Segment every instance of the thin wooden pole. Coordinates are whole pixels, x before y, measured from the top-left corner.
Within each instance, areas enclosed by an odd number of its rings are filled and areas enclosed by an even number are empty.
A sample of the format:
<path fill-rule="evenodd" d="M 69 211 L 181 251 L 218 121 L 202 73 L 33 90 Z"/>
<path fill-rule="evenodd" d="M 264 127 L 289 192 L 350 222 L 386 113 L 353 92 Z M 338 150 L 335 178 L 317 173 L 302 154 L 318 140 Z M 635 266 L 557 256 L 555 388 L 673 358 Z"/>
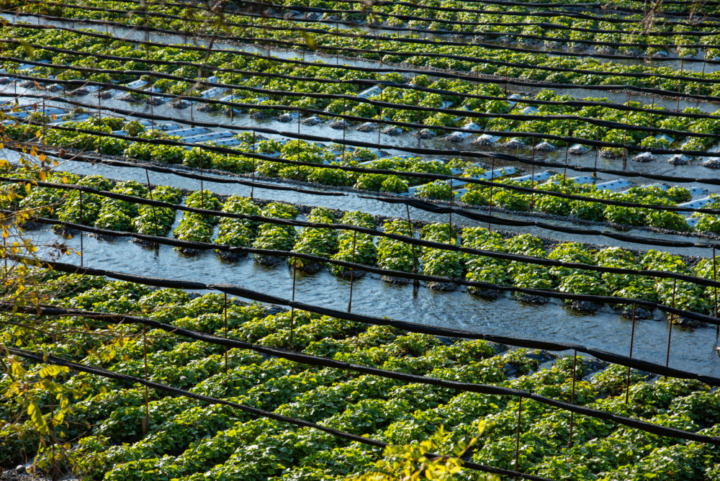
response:
<path fill-rule="evenodd" d="M 250 200 L 254 200 L 254 186 L 256 174 L 256 160 L 253 155 L 252 162 L 252 177 L 253 183 L 251 186 Z M 256 132 L 257 131 L 253 130 L 252 135 L 252 153 L 255 154 L 256 150 L 255 151 L 256 137 Z"/>
<path fill-rule="evenodd" d="M 83 232 L 81 229 L 80 234 L 80 255 L 81 267 L 84 266 L 84 239 Z M 84 223 L 83 218 L 83 192 L 79 190 L 80 202 L 80 222 L 81 226 Z"/>
<path fill-rule="evenodd" d="M 293 306 L 291 306 L 290 331 L 290 338 L 289 342 L 291 351 L 294 346 L 293 340 L 294 332 L 294 318 L 295 310 L 294 306 L 296 286 L 296 277 L 297 263 L 297 259 L 293 259 L 292 280 L 292 298 Z"/>
<path fill-rule="evenodd" d="M 715 282 L 717 282 L 717 266 L 716 253 L 716 249 L 717 248 L 713 247 L 713 277 Z M 715 285 L 714 290 L 714 316 L 718 319 L 718 289 Z M 720 323 L 716 327 L 716 339 L 720 334 Z"/>
<path fill-rule="evenodd" d="M 413 273 L 418 274 L 418 257 L 415 244 L 412 245 L 413 261 Z M 409 205 L 410 204 L 406 204 L 407 220 L 411 238 L 414 237 L 414 232 L 410 216 Z M 413 292 L 413 296 L 416 297 L 418 292 L 419 284 L 419 280 L 414 278 L 413 283 L 414 287 Z"/>
<path fill-rule="evenodd" d="M 227 293 L 223 293 L 224 297 L 224 336 L 227 340 L 228 336 L 228 327 L 227 304 Z M 227 381 L 228 369 L 228 348 L 226 344 L 224 347 L 225 375 Z"/>
<path fill-rule="evenodd" d="M 144 435 L 149 431 L 149 419 L 148 388 L 146 384 L 145 389 L 144 397 L 145 407 L 145 418 L 143 428 Z M 148 372 L 147 349 L 146 326 L 143 324 L 143 339 L 144 361 L 144 371 L 145 381 L 148 381 Z"/>
<path fill-rule="evenodd" d="M 354 279 L 354 269 L 352 266 L 350 269 L 350 292 L 349 299 L 348 308 L 347 312 L 350 313 L 351 311 L 353 295 Z M 352 259 L 352 263 L 355 264 L 356 254 L 356 245 L 357 231 L 354 231 L 353 236 Z"/>
<path fill-rule="evenodd" d="M 577 356 L 577 352 L 578 351 L 574 350 L 573 362 L 572 375 L 572 384 L 571 403 L 574 404 L 575 403 L 576 383 L 576 376 Z M 573 443 L 574 417 L 574 413 L 572 410 L 570 413 L 569 437 L 568 442 L 568 447 L 571 447 Z"/>
<path fill-rule="evenodd" d="M 631 339 L 630 342 L 629 358 L 633 359 L 632 358 L 633 354 L 634 340 L 636 321 L 636 304 L 633 304 L 632 317 Z M 626 405 L 629 401 L 629 395 L 630 381 L 631 369 L 629 365 L 627 370 L 626 391 L 626 400 L 625 398 Z"/>
<path fill-rule="evenodd" d="M 522 402 L 522 397 L 518 396 L 518 413 L 517 422 L 516 441 L 515 464 L 515 470 L 520 472 L 519 463 L 519 452 L 520 440 L 521 424 Z"/>
<path fill-rule="evenodd" d="M 668 324 L 668 339 L 667 346 L 666 363 L 666 367 L 670 366 L 669 365 L 670 352 L 672 332 L 673 328 L 673 319 L 675 318 L 675 314 L 671 314 L 669 317 L 670 322 Z M 673 309 L 675 308 L 676 290 L 677 283 L 677 279 L 674 279 L 672 301 L 672 305 Z"/>

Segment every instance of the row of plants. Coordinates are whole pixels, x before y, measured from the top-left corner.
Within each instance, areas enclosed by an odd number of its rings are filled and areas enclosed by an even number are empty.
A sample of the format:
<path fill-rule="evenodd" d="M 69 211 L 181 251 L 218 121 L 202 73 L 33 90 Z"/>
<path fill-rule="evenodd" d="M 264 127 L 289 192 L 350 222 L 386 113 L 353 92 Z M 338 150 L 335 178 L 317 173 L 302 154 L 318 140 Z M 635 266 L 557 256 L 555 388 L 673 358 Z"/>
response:
<path fill-rule="evenodd" d="M 170 149 L 188 158 L 205 157 L 204 166 L 236 172 L 250 172 L 255 167 L 257 173 L 263 176 L 335 186 L 352 186 L 357 189 L 404 194 L 412 186 L 422 185 L 413 194 L 420 197 L 441 200 L 452 200 L 455 195 L 450 182 L 442 180 L 427 183 L 420 177 L 403 176 L 401 172 L 409 172 L 472 177 L 482 176 L 486 171 L 478 164 L 456 159 L 447 162 L 410 157 L 377 158 L 377 154 L 363 147 L 348 151 L 335 143 L 328 146 L 297 140 L 282 143 L 273 139 L 259 139 L 246 131 L 237 138 L 243 142 L 236 148 L 246 151 L 314 163 L 327 163 L 396 171 L 397 174 L 366 174 L 321 167 L 296 166 L 270 161 L 261 161 L 237 155 L 226 155 L 203 151 L 198 147 L 188 150 L 181 147 L 152 145 L 139 142 L 131 143 L 124 154 L 134 159 L 172 162 L 174 155 L 167 155 Z M 651 210 L 647 208 L 616 206 L 539 194 L 528 194 L 501 188 L 504 183 L 547 191 L 640 204 L 672 206 L 692 200 L 689 189 L 677 186 L 664 190 L 659 186 L 637 186 L 623 192 L 600 190 L 593 184 L 579 184 L 564 176 L 556 175 L 547 182 L 540 184 L 530 181 L 517 182 L 510 178 L 492 179 L 499 187 L 470 184 L 459 200 L 471 205 L 497 206 L 516 211 L 539 211 L 554 215 L 575 217 L 582 220 L 639 226 L 646 226 L 684 232 L 693 231 L 720 234 L 720 222 L 716 215 L 696 213 L 691 215 L 696 219 L 690 225 L 686 217 L 676 212 Z M 158 131 L 148 131 L 148 136 L 174 138 Z M 83 128 L 92 128 L 97 122 L 90 120 L 78 124 Z M 189 166 L 198 167 L 204 164 L 185 162 Z M 705 208 L 719 208 L 715 201 Z M 86 219 L 95 219 L 92 209 Z M 103 119 L 103 122 L 114 122 L 119 119 Z M 56 144 L 63 147 L 69 144 L 61 141 Z"/>
<path fill-rule="evenodd" d="M 543 183 L 528 181 L 515 181 L 511 178 L 494 180 L 495 185 L 490 186 L 470 184 L 458 200 L 471 205 L 496 206 L 518 212 L 538 211 L 557 216 L 577 218 L 584 221 L 601 222 L 609 222 L 614 224 L 636 226 L 646 226 L 674 231 L 687 232 L 693 231 L 720 234 L 720 222 L 717 215 L 696 212 L 687 217 L 688 213 L 654 210 L 650 208 L 612 205 L 595 202 L 589 199 L 601 199 L 646 205 L 675 206 L 690 201 L 693 197 L 688 189 L 677 186 L 668 188 L 655 185 L 630 187 L 627 191 L 619 192 L 599 189 L 595 184 L 578 184 L 573 179 L 560 175 L 554 175 L 551 179 Z M 448 181 L 436 181 L 422 186 L 414 193 L 419 197 L 441 200 L 451 200 L 457 195 Z M 574 200 L 539 193 L 529 194 L 502 188 L 503 185 L 511 185 L 543 191 L 583 196 L 590 200 Z M 710 194 L 711 202 L 702 207 L 708 209 L 719 209 L 720 203 L 716 194 Z M 688 222 L 689 218 L 693 223 L 692 227 Z"/>
<path fill-rule="evenodd" d="M 632 73 L 673 75 L 677 71 L 671 67 L 640 64 L 628 65 L 618 62 L 603 62 L 590 58 L 566 57 L 541 53 L 500 50 L 471 44 L 461 45 L 434 45 L 430 50 L 435 56 L 426 55 L 429 47 L 427 43 L 394 42 L 369 35 L 365 38 L 338 37 L 335 33 L 333 24 L 325 27 L 325 33 L 312 33 L 314 47 L 348 47 L 365 50 L 361 52 L 343 51 L 344 55 L 354 55 L 390 64 L 403 62 L 416 66 L 422 66 L 485 74 L 545 81 L 556 83 L 591 85 L 615 85 L 620 84 L 645 86 L 647 80 L 642 77 L 630 77 L 625 74 Z M 261 25 L 281 28 L 270 30 L 228 26 L 228 33 L 253 42 L 276 40 L 293 42 L 296 49 L 309 48 L 307 43 L 298 41 L 296 33 L 297 21 L 264 18 Z M 701 83 L 696 80 L 713 78 L 718 74 L 684 71 L 685 81 L 669 78 L 658 78 L 655 87 L 670 91 L 683 91 L 705 95 L 717 95 L 717 86 L 710 83 Z M 66 9 L 63 14 L 68 18 L 88 17 L 130 23 L 121 11 L 90 12 L 77 9 Z M 153 17 L 154 27 L 175 31 L 184 31 L 189 27 L 184 20 L 165 19 Z M 247 23 L 247 17 L 227 15 L 226 20 Z M 534 17 L 520 16 L 517 21 L 522 23 L 533 22 Z M 561 71 L 542 70 L 543 67 L 559 67 L 567 70 Z M 716 47 L 716 36 L 709 35 L 710 46 Z M 363 29 L 352 29 L 346 32 L 363 34 Z M 479 62 L 456 57 L 479 58 Z M 92 3 L 102 6 L 108 2 L 98 1 Z M 624 33 L 622 38 L 629 38 L 632 34 Z M 502 65 L 497 62 L 506 62 L 511 65 Z M 404 35 L 395 35 L 402 40 Z M 715 54 L 713 49 L 709 57 Z M 388 53 L 383 55 L 379 50 Z"/>
<path fill-rule="evenodd" d="M 707 59 L 720 58 L 720 42 L 716 35 L 697 36 L 687 32 L 701 32 L 714 33 L 710 27 L 684 25 L 670 22 L 659 22 L 640 32 L 629 27 L 627 23 L 612 22 L 614 14 L 604 11 L 601 18 L 591 19 L 565 15 L 558 11 L 555 16 L 529 17 L 523 14 L 534 11 L 522 5 L 507 6 L 507 9 L 483 8 L 484 13 L 471 12 L 466 3 L 444 1 L 427 4 L 426 7 L 450 8 L 452 11 L 419 10 L 406 4 L 373 6 L 372 26 L 402 27 L 440 33 L 456 34 L 465 33 L 464 40 L 469 43 L 473 38 L 488 41 L 499 41 L 504 44 L 516 43 L 524 47 L 535 47 L 546 48 L 556 51 L 563 47 L 573 51 L 582 51 L 593 47 L 589 42 L 603 42 L 595 48 L 601 53 L 616 52 L 623 55 L 665 57 L 673 53 L 681 57 L 694 57 L 705 47 Z M 304 6 L 329 9 L 354 10 L 351 6 L 341 2 L 329 2 L 320 0 Z M 359 13 L 348 12 L 334 15 L 345 20 L 363 21 L 367 19 Z M 421 34 L 406 31 L 405 36 L 412 38 L 424 38 Z M 284 2 L 285 8 L 293 8 L 293 2 Z M 450 22 L 470 22 L 476 25 L 464 25 Z M 623 14 L 615 18 L 633 19 Z M 634 4 L 635 9 L 642 10 L 642 5 Z M 674 5 L 665 8 L 682 8 L 682 6 Z M 606 45 L 628 43 L 637 45 Z M 407 17 L 421 17 L 413 21 Z M 703 5 L 699 8 L 711 8 Z M 588 13 L 597 13 L 590 9 Z M 677 35 L 666 35 L 673 32 Z"/>
<path fill-rule="evenodd" d="M 304 228 L 299 231 L 293 226 L 265 223 L 258 224 L 242 219 L 223 218 L 220 222 L 218 216 L 185 212 L 174 234 L 177 239 L 209 243 L 213 241 L 215 225 L 220 224 L 214 243 L 302 253 L 375 266 L 386 269 L 440 276 L 528 288 L 555 289 L 565 292 L 639 298 L 702 313 L 714 312 L 713 290 L 680 280 L 675 287 L 671 280 L 626 276 L 564 268 L 552 268 L 515 261 L 511 262 L 447 250 L 423 248 L 379 235 L 376 245 L 371 235 L 323 228 Z M 691 266 L 679 256 L 655 250 L 639 255 L 627 249 L 607 248 L 596 251 L 577 243 L 564 243 L 550 249 L 537 237 L 525 234 L 506 237 L 484 228 L 457 228 L 449 225 L 431 223 L 421 228 L 420 237 L 429 241 L 462 245 L 472 248 L 611 267 L 659 270 L 692 275 L 708 279 L 714 279 L 712 259 L 703 259 Z M 235 195 L 222 202 L 211 191 L 195 191 L 186 197 L 186 206 L 283 219 L 295 219 L 298 214 L 297 207 L 273 201 L 262 208 L 249 199 Z M 361 212 L 345 212 L 340 221 L 364 227 L 376 226 L 372 216 Z M 407 221 L 393 220 L 381 226 L 386 233 L 414 236 L 415 230 Z M 326 208 L 314 208 L 306 219 L 311 222 L 332 224 L 336 222 L 335 214 Z M 95 212 L 100 212 L 107 199 L 93 194 L 85 194 L 83 201 L 83 216 L 85 224 L 94 225 L 85 215 L 89 206 L 96 206 Z M 288 262 L 303 270 L 316 271 L 323 265 L 300 258 L 289 257 Z M 282 257 L 256 254 L 255 258 L 259 263 L 276 265 Z M 60 218 L 67 217 L 78 209 L 69 204 L 61 210 Z M 106 178 L 84 177 L 85 184 L 109 182 Z M 334 265 L 330 271 L 339 276 L 347 276 L 347 269 Z M 684 192 L 667 190 L 669 196 L 686 196 Z M 385 277 L 390 282 L 404 282 L 399 279 Z M 431 284 L 431 287 L 447 288 L 451 287 Z M 473 290 L 482 295 L 485 290 Z M 43 208 L 36 201 L 33 206 Z"/>
<path fill-rule="evenodd" d="M 717 447 L 667 438 L 585 416 L 575 416 L 570 444 L 570 413 L 527 399 L 522 404 L 519 466 L 514 465 L 518 406 L 517 398 L 463 392 L 289 362 L 238 349 L 227 350 L 227 372 L 222 347 L 184 340 L 163 331 L 147 330 L 145 344 L 136 325 L 119 325 L 114 343 L 100 344 L 107 331 L 103 322 L 73 317 L 60 319 L 68 329 L 57 337 L 5 323 L 1 330 L 6 341 L 138 377 L 144 377 L 143 353 L 147 350 L 148 379 L 396 444 L 420 443 L 443 426 L 448 434 L 443 451 L 477 431 L 480 422 L 487 426 L 470 460 L 556 479 L 647 479 L 648 474 L 670 479 L 714 479 L 720 454 Z M 718 392 L 701 383 L 670 378 L 648 379 L 647 375 L 632 370 L 627 403 L 625 399 L 627 368 L 618 365 L 602 369 L 584 359 L 558 358 L 551 367 L 540 368 L 540 363 L 554 356 L 524 349 L 505 351 L 484 341 L 459 341 L 448 344 L 432 336 L 407 333 L 388 327 L 362 325 L 299 311 L 269 315 L 259 305 L 226 304 L 220 294 L 210 294 L 191 300 L 182 290 L 149 288 L 85 276 L 51 274 L 46 287 L 63 306 L 142 315 L 183 327 L 275 347 L 290 348 L 343 361 L 463 382 L 482 383 L 520 389 L 620 415 L 714 436 L 720 419 Z M 54 381 L 64 389 L 78 392 L 68 415 L 54 426 L 60 442 L 69 444 L 66 461 L 76 475 L 88 479 L 122 480 L 221 479 L 345 479 L 373 468 L 380 452 L 307 428 L 299 428 L 242 413 L 232 409 L 150 391 L 148 401 L 149 423 L 145 424 L 144 388 L 83 374 L 60 373 Z M 10 421 L 2 425 L 3 465 L 8 466 L 36 452 L 39 440 L 29 419 L 16 418 L 16 405 L 4 403 Z M 34 469 L 49 473 L 53 466 L 53 451 L 47 447 L 35 457 Z M 23 380 L 40 377 L 43 367 L 24 364 Z M 4 372 L 0 384 L 4 390 L 14 381 Z M 47 411 L 49 398 L 47 393 L 36 403 Z M 475 479 L 463 470 L 461 479 Z"/>
<path fill-rule="evenodd" d="M 720 121 L 705 118 L 695 119 L 637 112 L 630 113 L 605 106 L 593 106 L 580 109 L 564 105 L 540 105 L 537 109 L 521 101 L 463 98 L 463 94 L 493 96 L 500 99 L 507 96 L 497 84 L 474 84 L 466 81 L 430 80 L 421 74 L 408 84 L 437 89 L 447 93 L 422 93 L 409 88 L 389 87 L 367 98 L 398 104 L 434 108 L 449 106 L 457 110 L 495 114 L 514 114 L 527 116 L 528 120 L 514 120 L 499 118 L 468 118 L 462 115 L 439 112 L 405 110 L 400 107 L 381 109 L 371 104 L 352 100 L 324 99 L 239 90 L 232 91 L 234 101 L 315 109 L 334 114 L 347 114 L 370 119 L 390 119 L 394 121 L 420 123 L 429 126 L 462 127 L 470 121 L 479 128 L 499 132 L 516 132 L 519 138 L 512 141 L 529 147 L 532 140 L 521 135 L 528 132 L 560 136 L 571 136 L 587 140 L 599 140 L 638 148 L 675 148 L 691 151 L 706 151 L 717 142 L 717 137 L 693 137 L 692 133 L 720 135 Z M 242 84 L 248 87 L 290 92 L 309 91 L 317 93 L 356 95 L 364 88 L 351 83 L 333 84 L 306 81 L 307 77 L 347 79 L 357 78 L 358 72 L 335 72 L 329 67 L 296 66 L 289 70 L 287 65 L 269 60 L 217 52 L 209 58 L 218 67 L 299 76 L 302 81 L 268 76 L 250 76 L 229 72 L 218 73 L 216 81 L 233 84 Z M 100 39 L 93 39 L 90 46 L 86 37 L 75 35 L 68 41 L 68 33 L 58 33 L 55 38 L 45 32 L 18 29 L 15 34 L 35 43 L 52 44 L 74 40 L 79 50 L 107 50 L 116 55 L 127 51 L 142 52 L 120 41 L 107 44 Z M 106 153 L 117 153 L 123 144 L 116 139 L 92 140 L 85 133 L 72 141 L 86 148 L 101 148 Z M 44 60 L 95 67 L 99 63 L 92 56 L 78 55 L 73 58 L 56 59 L 46 50 L 35 55 Z M 202 52 L 188 52 L 177 49 L 156 47 L 152 58 L 191 57 L 199 62 L 205 62 Z M 196 78 L 200 73 L 197 69 L 186 67 L 146 65 L 143 69 Z M 182 93 L 188 82 L 160 79 L 152 87 L 163 92 Z M 685 133 L 674 138 L 664 135 L 654 135 L 632 129 L 632 125 L 677 130 Z M 38 75 L 53 75 L 96 80 L 93 76 L 78 77 L 79 72 L 38 67 Z M 369 79 L 407 84 L 400 74 L 372 74 Z M 590 124 L 581 118 L 618 122 L 629 126 L 626 130 Z M 573 97 L 542 91 L 533 98 L 538 100 L 567 101 Z M 187 153 L 177 152 L 167 157 L 176 159 L 177 163 L 199 164 L 203 159 L 197 156 L 186 159 Z M 282 109 L 244 109 L 252 115 L 280 115 Z M 622 156 L 622 149 L 615 147 L 603 147 L 602 154 L 609 157 Z M 579 120 L 551 119 L 547 115 L 576 115 Z M 236 159 L 226 159 L 236 171 L 248 168 L 247 164 L 235 166 Z M 118 61 L 100 62 L 107 69 L 119 68 Z M 22 45 L 15 48 L 15 56 L 22 58 L 26 54 Z M 626 105 L 640 109 L 644 104 L 630 100 Z M 150 153 L 141 149 L 133 155 L 149 158 Z M 8 71 L 17 68 L 17 64 L 4 62 Z M 566 146 L 564 141 L 553 140 L 554 147 Z M 703 113 L 699 110 L 687 107 L 685 113 Z M 223 110 L 221 105 L 209 105 L 210 110 Z M 124 73 L 110 80 L 122 81 Z M 608 99 L 585 99 L 603 103 Z M 206 159 L 205 165 L 213 165 L 212 159 Z"/>

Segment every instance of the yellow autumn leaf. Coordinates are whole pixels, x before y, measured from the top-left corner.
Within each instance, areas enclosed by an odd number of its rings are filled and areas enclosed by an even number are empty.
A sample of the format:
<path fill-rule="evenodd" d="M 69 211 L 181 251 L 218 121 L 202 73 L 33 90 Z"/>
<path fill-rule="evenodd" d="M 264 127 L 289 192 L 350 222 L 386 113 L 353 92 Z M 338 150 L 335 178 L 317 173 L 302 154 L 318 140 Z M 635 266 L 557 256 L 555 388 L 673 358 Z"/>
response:
<path fill-rule="evenodd" d="M 49 429 L 44 419 L 40 410 L 36 404 L 33 402 L 28 405 L 28 413 L 32 422 L 35 426 L 38 431 L 42 434 L 49 434 Z"/>

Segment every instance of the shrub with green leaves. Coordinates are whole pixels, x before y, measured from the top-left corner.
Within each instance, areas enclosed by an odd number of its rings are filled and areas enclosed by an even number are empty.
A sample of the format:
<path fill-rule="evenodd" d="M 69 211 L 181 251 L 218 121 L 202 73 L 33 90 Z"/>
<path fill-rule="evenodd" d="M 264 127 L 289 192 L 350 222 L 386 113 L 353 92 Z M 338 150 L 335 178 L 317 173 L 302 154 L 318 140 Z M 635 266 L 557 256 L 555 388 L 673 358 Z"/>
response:
<path fill-rule="evenodd" d="M 176 212 L 174 209 L 143 204 L 138 207 L 139 214 L 134 220 L 134 227 L 137 232 L 143 234 L 161 236 L 167 235 L 175 220 Z M 176 188 L 167 186 L 159 186 L 154 188 L 148 196 L 151 200 L 161 201 L 173 204 L 178 204 L 182 198 L 182 194 L 180 190 Z"/>
<path fill-rule="evenodd" d="M 294 252 L 302 253 L 322 257 L 331 257 L 337 252 L 338 246 L 337 230 L 331 229 L 327 229 L 311 227 L 306 227 L 301 230 L 297 238 L 293 251 Z M 307 220 L 308 222 L 324 224 L 331 224 L 335 223 L 335 217 L 332 211 L 328 209 L 320 207 L 316 207 L 310 213 Z M 300 269 L 306 269 L 317 263 L 302 258 L 290 257 L 288 262 Z"/>
<path fill-rule="evenodd" d="M 64 204 L 58 213 L 58 219 L 65 222 L 78 223 L 89 225 L 94 225 L 96 221 L 105 198 L 95 194 L 83 193 L 79 191 L 71 191 L 67 196 Z M 112 182 L 101 176 L 88 176 L 78 181 L 78 185 L 92 188 L 103 191 L 109 191 L 112 187 Z"/>
<path fill-rule="evenodd" d="M 472 281 L 503 285 L 511 284 L 511 279 L 509 271 L 510 262 L 505 260 L 480 255 L 464 254 L 467 270 L 466 278 Z M 481 227 L 463 229 L 462 234 L 462 243 L 464 247 L 481 250 L 486 250 L 500 252 L 506 252 L 505 242 L 502 237 L 497 233 Z"/>
<path fill-rule="evenodd" d="M 451 189 L 449 181 L 440 180 L 421 185 L 414 193 L 418 197 L 439 200 L 451 200 L 453 196 L 453 192 Z"/>
<path fill-rule="evenodd" d="M 332 258 L 335 260 L 350 262 L 372 266 L 376 265 L 377 253 L 377 249 L 374 243 L 374 238 L 371 234 L 359 233 L 355 231 L 343 230 L 338 233 L 338 251 Z M 340 224 L 357 226 L 369 229 L 375 229 L 376 225 L 374 217 L 369 214 L 357 211 L 352 212 L 347 211 L 340 220 Z M 341 266 L 330 264 L 329 268 L 333 274 L 346 276 L 349 272 L 348 268 Z"/>
<path fill-rule="evenodd" d="M 218 222 L 217 216 L 211 215 L 200 214 L 192 212 L 185 212 L 178 226 L 174 231 L 175 237 L 181 240 L 210 243 L 214 230 L 213 226 Z M 218 198 L 211 192 L 206 190 L 193 192 L 186 199 L 187 206 L 196 208 L 200 208 L 210 210 L 220 210 L 221 204 Z M 181 248 L 175 248 L 182 251 Z"/>
<path fill-rule="evenodd" d="M 103 202 L 96 221 L 95 226 L 99 228 L 112 230 L 125 231 L 134 231 L 134 222 L 139 214 L 139 206 L 134 202 L 111 198 L 105 198 Z M 110 192 L 137 197 L 146 197 L 148 192 L 146 187 L 141 185 L 134 181 L 119 182 Z"/>
<path fill-rule="evenodd" d="M 236 247 L 248 247 L 252 245 L 255 239 L 258 226 L 256 222 L 245 219 L 226 217 L 222 217 L 219 223 L 218 230 L 218 236 L 215 241 L 216 244 L 221 244 Z M 260 209 L 251 199 L 232 194 L 225 202 L 222 208 L 222 212 L 259 216 L 261 213 Z"/>
<path fill-rule="evenodd" d="M 419 259 L 417 251 L 417 247 L 397 240 L 385 237 L 381 237 L 378 242 L 377 251 L 377 256 L 378 266 L 384 269 L 396 270 L 406 272 L 412 272 L 419 263 Z M 407 222 L 398 220 L 383 224 L 383 229 L 385 232 L 398 235 L 411 236 L 411 229 Z"/>

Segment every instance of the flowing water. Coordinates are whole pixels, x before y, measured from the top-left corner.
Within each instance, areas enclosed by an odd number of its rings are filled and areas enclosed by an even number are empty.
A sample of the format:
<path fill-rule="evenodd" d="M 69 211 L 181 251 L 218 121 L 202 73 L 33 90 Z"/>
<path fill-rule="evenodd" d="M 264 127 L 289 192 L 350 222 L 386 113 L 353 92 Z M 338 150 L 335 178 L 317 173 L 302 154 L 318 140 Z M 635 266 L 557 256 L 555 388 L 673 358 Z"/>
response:
<path fill-rule="evenodd" d="M 631 324 L 606 306 L 594 315 L 576 315 L 562 307 L 561 302 L 553 301 L 543 306 L 526 305 L 505 296 L 496 301 L 484 301 L 461 291 L 441 293 L 422 286 L 414 297 L 412 285 L 400 286 L 389 284 L 371 275 L 355 281 L 353 296 L 353 312 L 498 335 L 573 342 L 620 353 L 628 353 Z M 272 269 L 254 263 L 251 257 L 229 265 L 209 251 L 193 257 L 182 256 L 166 245 L 157 250 L 141 247 L 121 238 L 109 241 L 83 236 L 83 256 L 85 265 L 141 275 L 215 283 L 230 283 L 286 298 L 291 297 L 292 273 L 285 263 Z M 715 350 L 717 340 L 715 327 L 699 327 L 694 329 L 673 328 L 670 366 L 720 377 L 720 359 Z M 368 212 L 377 215 L 405 218 L 405 206 L 390 205 L 352 193 L 340 198 L 254 188 L 255 198 Z M 350 281 L 338 279 L 323 269 L 319 274 L 298 276 L 295 300 L 346 310 L 349 297 Z M 261 125 L 295 134 L 297 125 L 281 124 L 273 120 L 259 124 L 245 116 L 236 116 L 232 120 L 194 111 L 173 109 L 166 105 L 154 106 L 130 104 L 111 99 L 100 101 L 100 107 L 112 107 L 172 117 L 183 123 L 192 124 L 194 120 L 229 123 L 250 128 Z M 634 356 L 658 363 L 664 363 L 669 329 L 667 322 L 655 320 L 638 321 L 635 337 Z M 98 174 L 117 179 L 146 181 L 146 170 L 67 161 L 62 161 L 61 169 L 84 174 Z M 378 133 L 363 133 L 348 129 L 344 133 L 322 124 L 314 127 L 300 126 L 300 133 L 339 138 L 377 142 Z M 632 169 L 640 172 L 667 173 L 689 176 L 709 175 L 707 170 L 694 164 L 680 168 L 657 162 L 650 164 L 633 164 Z M 150 173 L 151 183 L 199 190 L 199 182 L 168 174 Z M 205 182 L 205 188 L 220 194 L 250 195 L 250 188 L 245 186 Z M 381 142 L 397 146 L 390 154 L 402 153 L 402 147 L 418 146 L 418 139 L 408 134 L 391 138 L 381 134 Z M 627 244 L 607 238 L 562 234 L 563 239 L 647 249 L 647 246 Z M 297 58 L 299 53 L 230 44 L 215 44 L 222 48 L 235 48 L 287 58 Z M 414 220 L 447 222 L 447 215 L 438 215 L 411 208 L 410 213 Z M 127 38 L 146 40 L 147 34 L 130 29 L 110 27 L 107 32 Z M 37 243 L 47 245 L 58 238 L 48 229 L 32 232 Z M 151 40 L 169 43 L 185 43 L 183 36 L 150 35 Z M 708 257 L 710 249 L 667 249 L 681 254 Z M 554 232 L 536 228 L 502 228 L 558 238 Z M 585 166 L 594 165 L 594 154 L 571 158 L 573 163 Z M 377 62 L 338 58 L 337 62 L 350 65 L 377 66 Z M 609 98 L 624 103 L 627 95 L 598 92 L 596 96 Z M 665 238 L 670 236 L 632 229 L 628 234 Z M 305 60 L 331 62 L 334 58 L 306 53 Z M 562 90 L 579 98 L 595 95 L 588 90 Z M 598 160 L 598 167 L 618 168 L 618 160 Z M 463 226 L 480 225 L 473 221 L 454 215 L 454 222 Z M 79 250 L 80 236 L 65 241 L 69 247 Z M 704 111 L 717 111 L 717 105 L 700 103 Z M 79 99 L 89 104 L 98 102 L 95 97 L 87 96 Z M 658 100 L 660 106 L 674 107 L 674 102 Z M 557 152 L 547 157 L 555 161 L 564 157 Z M 434 140 L 420 144 L 431 146 L 444 145 Z M 453 156 L 453 146 L 446 145 L 449 159 Z M 79 258 L 73 255 L 72 262 L 79 263 Z M 681 102 L 681 107 L 696 104 Z"/>

